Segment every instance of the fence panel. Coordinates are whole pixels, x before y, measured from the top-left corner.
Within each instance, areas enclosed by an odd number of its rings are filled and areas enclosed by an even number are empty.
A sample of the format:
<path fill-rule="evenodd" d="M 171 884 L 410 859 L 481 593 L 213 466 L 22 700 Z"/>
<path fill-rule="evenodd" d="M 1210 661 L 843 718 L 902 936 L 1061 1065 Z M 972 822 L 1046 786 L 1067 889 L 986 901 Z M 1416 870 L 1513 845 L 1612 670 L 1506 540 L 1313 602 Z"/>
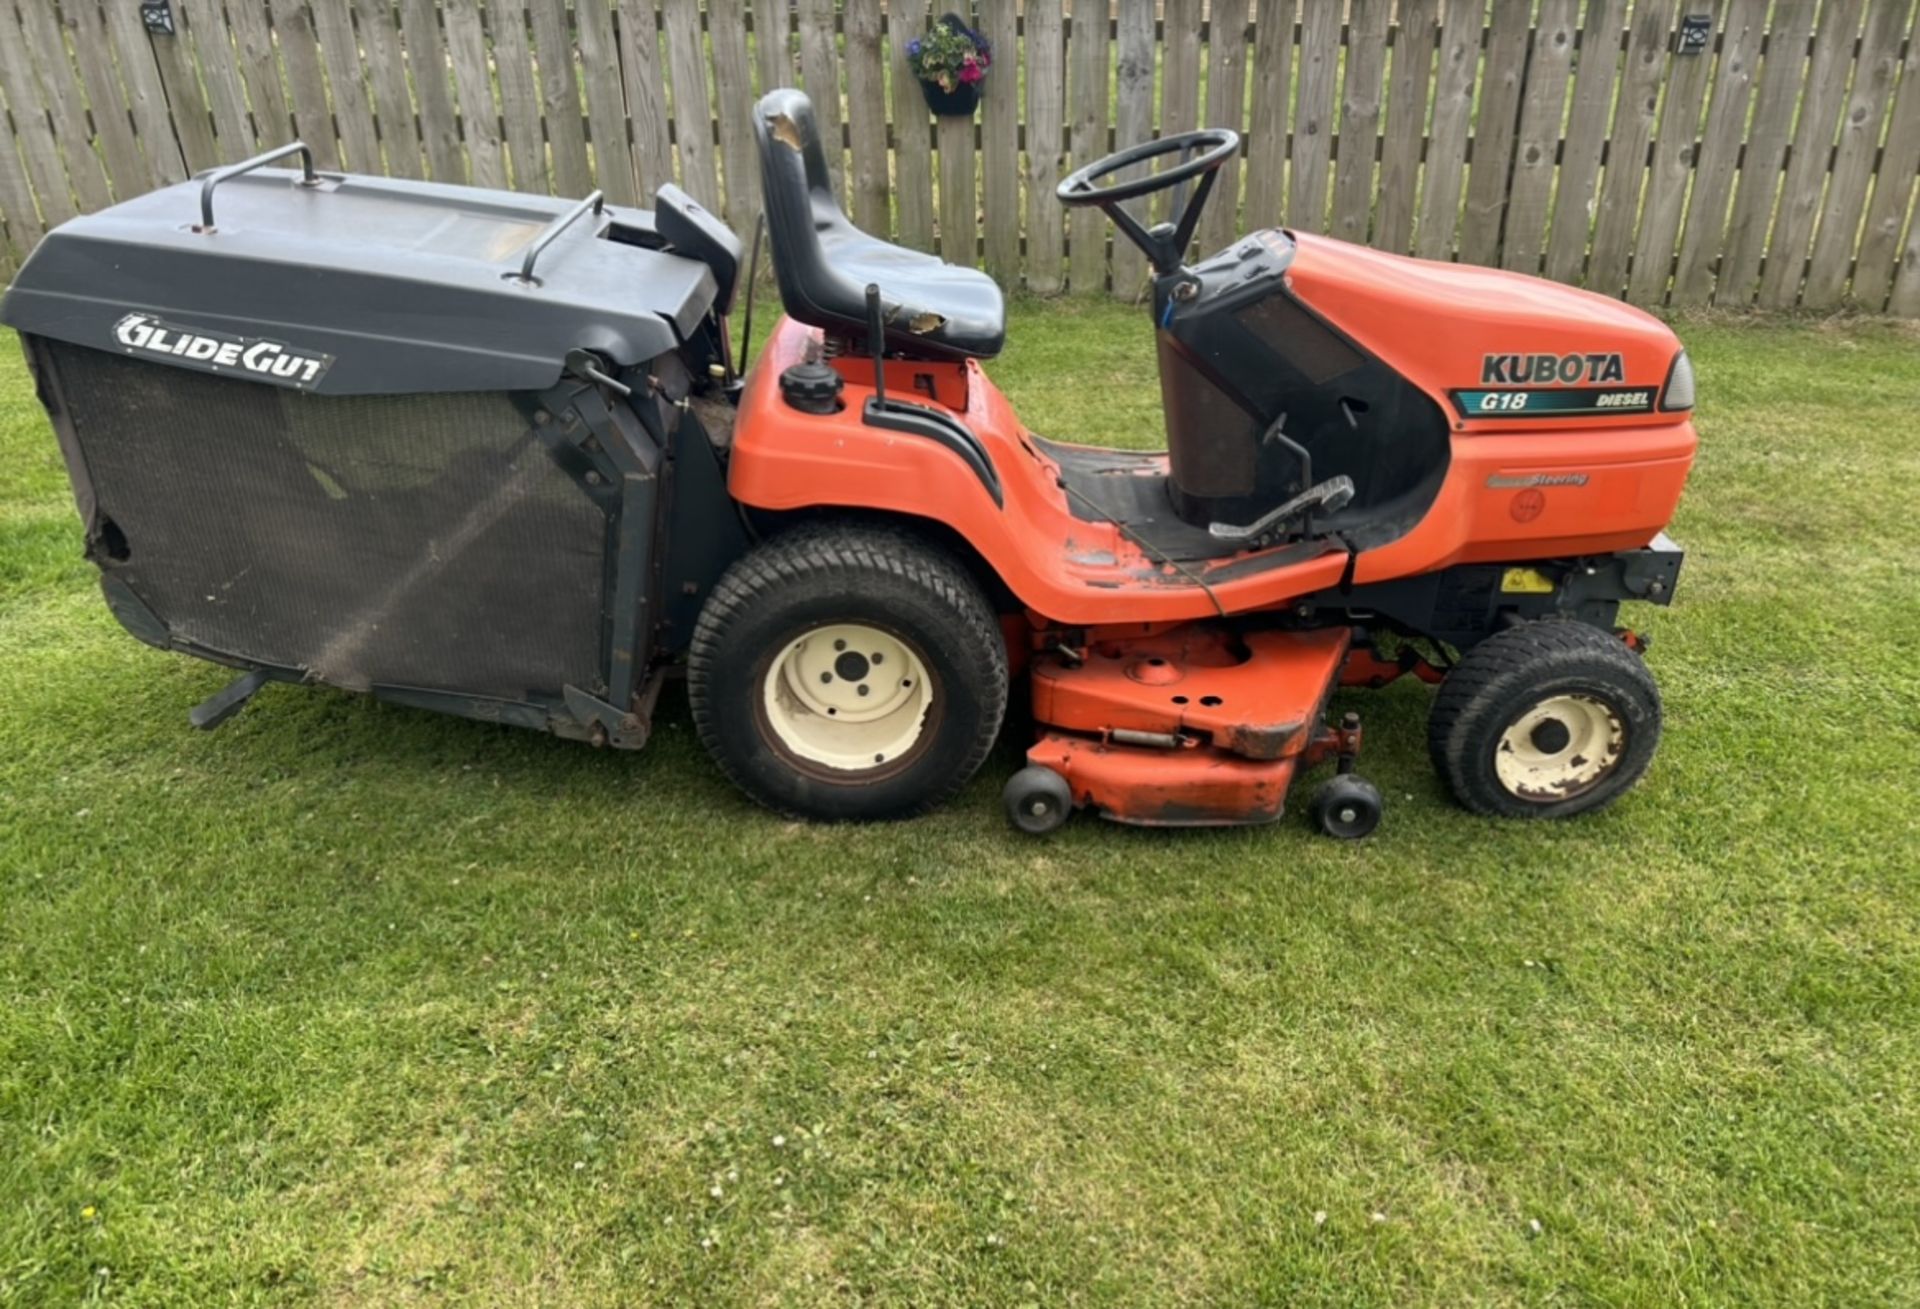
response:
<path fill-rule="evenodd" d="M 856 223 L 878 235 L 986 268 L 1007 287 L 1141 294 L 1146 263 L 1095 208 L 1063 209 L 1051 194 L 1062 174 L 1119 148 L 1209 124 L 1241 129 L 1244 151 L 1220 169 L 1196 244 L 1202 254 L 1275 222 L 1420 255 L 1538 272 L 1647 304 L 1919 310 L 1920 57 L 1914 0 L 1348 0 L 976 0 L 955 8 L 995 42 L 978 115 L 931 119 L 908 67 L 906 47 L 946 5 L 916 0 L 172 0 L 175 31 L 149 33 L 133 0 L 0 0 L 0 267 L 13 268 L 50 224 L 301 135 L 324 166 L 576 196 L 598 186 L 616 204 L 648 203 L 656 186 L 673 178 L 745 236 L 761 206 L 750 113 L 757 93 L 798 79 L 812 91 L 834 182 Z M 1706 45 L 1681 48 L 1682 18 L 1709 20 Z M 1127 206 L 1143 222 L 1167 215 L 1170 195 Z"/>

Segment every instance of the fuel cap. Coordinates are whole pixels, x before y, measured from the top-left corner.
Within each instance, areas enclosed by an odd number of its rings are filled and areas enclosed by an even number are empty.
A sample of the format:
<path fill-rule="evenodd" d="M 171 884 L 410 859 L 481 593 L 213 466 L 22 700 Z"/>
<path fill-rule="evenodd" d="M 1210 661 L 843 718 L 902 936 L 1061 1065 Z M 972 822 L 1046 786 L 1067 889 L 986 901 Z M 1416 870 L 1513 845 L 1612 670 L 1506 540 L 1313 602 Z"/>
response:
<path fill-rule="evenodd" d="M 789 405 L 804 412 L 818 414 L 831 414 L 840 408 L 839 398 L 843 384 L 841 377 L 831 366 L 815 360 L 793 364 L 782 372 L 779 379 L 783 397 Z"/>

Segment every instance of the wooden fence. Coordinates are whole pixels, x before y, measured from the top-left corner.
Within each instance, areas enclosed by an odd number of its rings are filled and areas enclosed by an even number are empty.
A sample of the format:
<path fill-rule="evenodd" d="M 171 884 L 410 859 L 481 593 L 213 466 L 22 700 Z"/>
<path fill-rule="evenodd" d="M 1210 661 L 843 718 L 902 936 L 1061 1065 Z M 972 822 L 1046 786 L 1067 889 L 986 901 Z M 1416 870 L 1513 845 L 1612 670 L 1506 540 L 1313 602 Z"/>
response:
<path fill-rule="evenodd" d="M 0 280 L 46 229 L 78 213 L 300 136 L 325 166 L 577 195 L 599 185 L 613 203 L 634 204 L 670 178 L 745 231 L 758 207 L 749 111 L 758 91 L 783 83 L 808 87 L 837 151 L 834 174 L 857 224 L 1037 291 L 1141 288 L 1145 262 L 1092 211 L 1063 212 L 1051 192 L 1064 170 L 1126 144 L 1204 124 L 1240 127 L 1243 157 L 1224 169 L 1200 242 L 1214 248 L 1242 229 L 1283 223 L 1389 249 L 1546 274 L 1648 304 L 1839 308 L 1920 315 L 1920 222 L 1911 221 L 1920 156 L 1920 80 L 1913 0 L 1118 0 L 974 0 L 976 20 L 997 51 L 977 121 L 930 117 L 905 64 L 905 43 L 941 11 L 927 0 L 304 0 L 0 0 Z"/>

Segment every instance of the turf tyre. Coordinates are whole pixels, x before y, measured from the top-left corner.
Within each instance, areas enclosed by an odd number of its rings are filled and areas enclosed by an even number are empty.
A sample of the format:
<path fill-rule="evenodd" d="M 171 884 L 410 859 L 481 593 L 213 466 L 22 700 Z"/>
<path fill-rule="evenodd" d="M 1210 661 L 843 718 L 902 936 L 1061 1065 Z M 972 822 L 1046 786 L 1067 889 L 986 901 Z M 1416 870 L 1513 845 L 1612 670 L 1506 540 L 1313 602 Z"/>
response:
<path fill-rule="evenodd" d="M 1613 633 L 1580 622 L 1545 619 L 1508 628 L 1470 648 L 1449 673 L 1436 694 L 1429 716 L 1429 747 L 1434 766 L 1463 807 L 1481 815 L 1522 818 L 1567 818 L 1606 807 L 1636 783 L 1650 764 L 1661 736 L 1662 710 L 1658 689 L 1642 658 Z M 1509 732 L 1537 707 L 1557 699 L 1601 704 L 1625 736 L 1600 777 L 1557 800 L 1519 795 L 1502 782 L 1498 756 Z"/>
<path fill-rule="evenodd" d="M 950 799 L 980 768 L 998 733 L 1006 708 L 1009 678 L 1005 642 L 994 612 L 967 571 L 947 554 L 904 530 L 872 524 L 816 523 L 797 528 L 760 545 L 729 568 L 704 606 L 691 641 L 688 670 L 689 700 L 700 739 L 727 777 L 759 804 L 791 816 L 832 821 L 882 820 L 918 815 Z M 782 742 L 765 689 L 774 660 L 804 634 L 847 623 L 880 631 L 904 644 L 924 670 L 929 694 L 923 729 L 910 750 L 871 768 L 842 770 L 800 757 Z"/>

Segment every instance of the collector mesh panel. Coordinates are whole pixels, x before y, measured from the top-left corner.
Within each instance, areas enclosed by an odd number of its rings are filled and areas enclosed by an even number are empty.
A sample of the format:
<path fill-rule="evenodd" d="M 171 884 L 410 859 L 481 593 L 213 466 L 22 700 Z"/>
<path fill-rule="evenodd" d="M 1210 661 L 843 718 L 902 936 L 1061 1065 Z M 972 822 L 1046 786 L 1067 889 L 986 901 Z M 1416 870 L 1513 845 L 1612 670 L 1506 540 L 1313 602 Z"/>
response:
<path fill-rule="evenodd" d="M 380 683 L 511 698 L 601 684 L 605 517 L 551 460 L 505 394 L 324 397 L 127 359 L 104 352 L 56 343 L 56 364 L 102 513 L 116 524 L 127 542 L 124 560 L 103 559 L 182 639 L 265 664 L 304 668 L 321 681 L 358 689 Z"/>

